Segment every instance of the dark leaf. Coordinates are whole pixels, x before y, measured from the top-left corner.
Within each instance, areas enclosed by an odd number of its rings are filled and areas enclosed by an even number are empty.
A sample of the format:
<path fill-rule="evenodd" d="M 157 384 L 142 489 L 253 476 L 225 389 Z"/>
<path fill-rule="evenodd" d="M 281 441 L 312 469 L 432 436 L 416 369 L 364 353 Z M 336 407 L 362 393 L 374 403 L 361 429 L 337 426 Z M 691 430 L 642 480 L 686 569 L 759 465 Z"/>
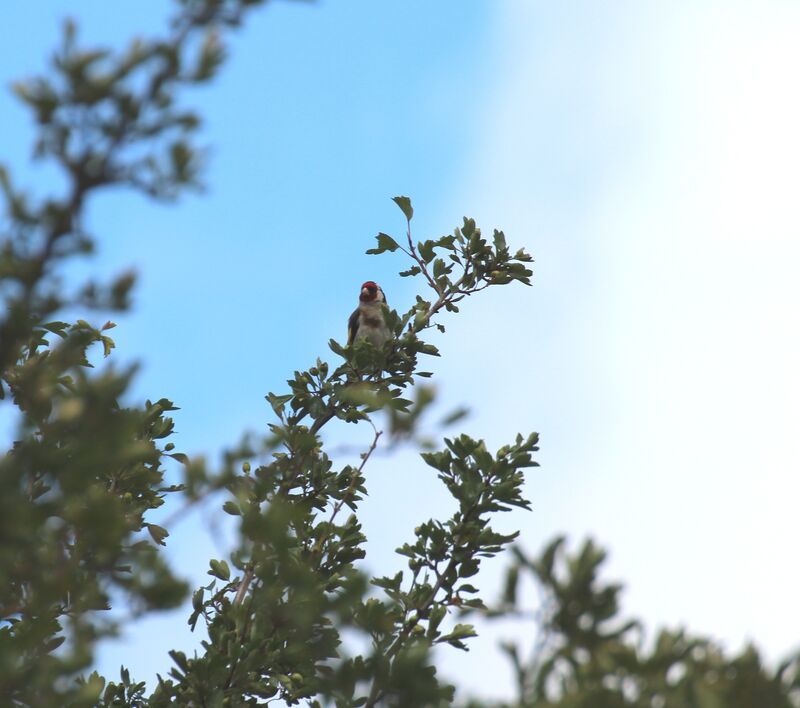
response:
<path fill-rule="evenodd" d="M 393 201 L 398 205 L 408 221 L 412 220 L 413 214 L 413 210 L 410 198 L 405 196 L 397 196 L 393 197 Z"/>
<path fill-rule="evenodd" d="M 148 523 L 146 526 L 151 536 L 156 543 L 163 546 L 166 545 L 164 539 L 169 536 L 169 532 L 162 527 L 154 524 Z"/>

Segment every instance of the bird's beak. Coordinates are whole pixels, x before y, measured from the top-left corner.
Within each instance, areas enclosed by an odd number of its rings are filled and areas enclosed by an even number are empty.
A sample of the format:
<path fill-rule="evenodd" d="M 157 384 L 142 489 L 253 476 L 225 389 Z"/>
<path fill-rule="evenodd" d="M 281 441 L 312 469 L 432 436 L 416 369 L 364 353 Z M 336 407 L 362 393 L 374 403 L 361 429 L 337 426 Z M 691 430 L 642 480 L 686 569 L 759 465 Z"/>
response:
<path fill-rule="evenodd" d="M 369 290 L 366 288 L 362 288 L 361 293 L 361 295 L 369 295 Z"/>

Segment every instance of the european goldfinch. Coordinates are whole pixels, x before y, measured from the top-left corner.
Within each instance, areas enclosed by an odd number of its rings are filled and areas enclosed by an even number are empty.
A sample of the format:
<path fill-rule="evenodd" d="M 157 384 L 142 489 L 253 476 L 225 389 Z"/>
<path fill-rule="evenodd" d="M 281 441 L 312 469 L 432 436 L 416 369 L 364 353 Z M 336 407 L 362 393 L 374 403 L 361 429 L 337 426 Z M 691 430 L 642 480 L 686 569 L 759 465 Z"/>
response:
<path fill-rule="evenodd" d="M 366 339 L 379 349 L 391 338 L 392 332 L 385 323 L 383 307 L 387 304 L 385 296 L 381 288 L 374 281 L 367 281 L 362 285 L 359 298 L 359 305 L 349 318 L 348 325 L 348 345 L 352 345 L 356 340 Z"/>

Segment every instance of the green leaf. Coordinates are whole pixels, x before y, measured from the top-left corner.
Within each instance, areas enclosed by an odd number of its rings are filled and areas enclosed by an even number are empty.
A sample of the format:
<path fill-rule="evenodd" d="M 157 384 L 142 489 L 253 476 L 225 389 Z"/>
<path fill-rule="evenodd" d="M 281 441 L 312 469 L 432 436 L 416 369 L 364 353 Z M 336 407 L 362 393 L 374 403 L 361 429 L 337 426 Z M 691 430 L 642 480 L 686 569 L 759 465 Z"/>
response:
<path fill-rule="evenodd" d="M 189 669 L 189 665 L 185 653 L 180 651 L 174 650 L 170 650 L 168 653 L 169 655 L 180 669 L 184 672 L 187 672 Z"/>
<path fill-rule="evenodd" d="M 241 511 L 238 505 L 233 500 L 229 500 L 224 503 L 222 508 L 224 512 L 230 515 L 237 516 L 241 516 Z"/>
<path fill-rule="evenodd" d="M 148 523 L 146 526 L 151 536 L 156 543 L 163 546 L 166 545 L 164 539 L 169 536 L 169 532 L 162 527 L 154 524 Z"/>
<path fill-rule="evenodd" d="M 387 251 L 392 252 L 396 251 L 399 247 L 399 244 L 390 236 L 384 233 L 379 233 L 376 238 L 378 244 L 377 248 L 369 249 L 365 252 L 370 255 L 376 255 Z"/>
<path fill-rule="evenodd" d="M 50 332 L 54 333 L 63 338 L 67 336 L 64 330 L 68 328 L 69 324 L 65 322 L 57 321 L 46 323 L 40 325 L 45 329 Z"/>
<path fill-rule="evenodd" d="M 442 426 L 447 426 L 452 424 L 466 417 L 469 413 L 469 409 L 465 407 L 460 407 L 455 409 L 444 418 L 442 420 L 440 424 Z"/>
<path fill-rule="evenodd" d="M 474 626 L 470 624 L 456 624 L 453 630 L 441 639 L 459 638 L 459 639 L 477 636 Z"/>
<path fill-rule="evenodd" d="M 342 357 L 346 357 L 345 348 L 334 339 L 330 339 L 328 345 L 331 350 L 336 354 Z"/>
<path fill-rule="evenodd" d="M 433 270 L 434 278 L 438 279 L 445 275 L 449 274 L 453 269 L 452 265 L 448 266 L 442 259 L 436 258 L 433 265 Z"/>
<path fill-rule="evenodd" d="M 413 217 L 413 210 L 410 198 L 405 196 L 397 196 L 393 197 L 393 201 L 397 204 L 405 216 L 409 222 Z"/>
<path fill-rule="evenodd" d="M 471 577 L 477 574 L 479 568 L 479 564 L 478 560 L 474 559 L 466 559 L 462 564 L 459 570 L 459 577 L 464 578 Z"/>
<path fill-rule="evenodd" d="M 223 561 L 212 559 L 210 562 L 210 569 L 207 573 L 222 580 L 227 581 L 230 579 L 230 570 L 226 561 L 222 560 Z"/>
<path fill-rule="evenodd" d="M 59 647 L 66 640 L 66 636 L 59 636 L 51 639 L 46 642 L 43 647 L 45 653 L 49 653 L 53 651 Z"/>
<path fill-rule="evenodd" d="M 388 576 L 372 578 L 371 584 L 388 590 L 399 591 L 403 577 L 403 572 L 399 571 L 396 575 L 390 578 Z"/>
<path fill-rule="evenodd" d="M 273 410 L 278 416 L 282 416 L 284 411 L 285 405 L 287 403 L 292 399 L 293 395 L 291 394 L 279 395 L 269 392 L 265 397 Z"/>
<path fill-rule="evenodd" d="M 170 154 L 173 168 L 178 179 L 183 178 L 187 176 L 187 169 L 194 156 L 192 150 L 184 141 L 178 140 L 173 143 L 170 148 Z"/>
<path fill-rule="evenodd" d="M 446 642 L 455 647 L 461 649 L 466 650 L 467 648 L 465 644 L 460 640 L 477 636 L 473 626 L 468 624 L 457 624 L 451 632 L 438 638 L 437 643 Z"/>
<path fill-rule="evenodd" d="M 438 628 L 447 613 L 447 608 L 443 605 L 436 605 L 430 611 L 428 627 L 426 635 L 429 640 L 434 640 L 439 636 Z"/>
<path fill-rule="evenodd" d="M 107 336 L 101 336 L 101 340 L 103 345 L 104 351 L 104 357 L 109 357 L 111 350 L 115 348 L 115 343 L 113 339 Z"/>
<path fill-rule="evenodd" d="M 434 258 L 435 254 L 434 248 L 436 244 L 431 239 L 417 244 L 418 251 L 420 256 L 427 265 Z"/>
<path fill-rule="evenodd" d="M 201 610 L 203 606 L 204 595 L 205 589 L 201 587 L 193 593 L 192 598 L 192 603 L 193 609 L 197 610 Z"/>

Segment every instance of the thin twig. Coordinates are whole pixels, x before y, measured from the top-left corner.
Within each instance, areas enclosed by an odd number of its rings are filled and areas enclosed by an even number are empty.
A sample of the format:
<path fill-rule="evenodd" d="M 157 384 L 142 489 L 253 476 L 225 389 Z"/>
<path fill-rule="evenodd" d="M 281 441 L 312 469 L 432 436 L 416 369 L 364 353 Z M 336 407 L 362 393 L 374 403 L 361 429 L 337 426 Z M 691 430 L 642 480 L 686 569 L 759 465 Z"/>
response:
<path fill-rule="evenodd" d="M 233 606 L 236 607 L 241 605 L 245 597 L 254 576 L 254 568 L 252 562 L 247 565 L 247 566 L 242 580 L 239 585 L 236 595 L 233 602 Z"/>
<path fill-rule="evenodd" d="M 254 571 L 252 560 L 247 566 L 245 570 L 245 574 L 240 584 L 233 602 L 233 606 L 237 607 L 241 605 L 247 593 L 249 587 L 253 579 Z M 240 661 L 241 655 L 236 655 L 233 661 L 225 685 L 225 689 L 230 688 Z M 240 638 L 243 639 L 248 631 L 252 612 L 249 608 L 241 631 Z"/>
<path fill-rule="evenodd" d="M 372 442 L 367 452 L 363 454 L 361 463 L 359 467 L 352 476 L 349 486 L 345 491 L 342 497 L 335 505 L 329 520 L 331 527 L 337 515 L 354 491 L 358 480 L 368 460 L 376 448 L 379 439 L 383 432 L 376 429 L 371 420 L 367 419 L 372 426 L 375 434 Z M 321 552 L 325 541 L 327 541 L 329 534 L 322 533 L 313 550 Z"/>
<path fill-rule="evenodd" d="M 438 578 L 427 599 L 420 607 L 411 608 L 415 613 L 417 620 L 413 621 L 407 621 L 393 643 L 390 646 L 383 655 L 387 661 L 391 661 L 404 643 L 421 615 L 428 609 L 435 599 L 436 595 L 441 588 L 445 577 L 453 570 L 456 563 L 456 558 L 452 556 L 445 570 Z M 377 701 L 381 698 L 381 691 L 376 676 L 373 680 L 369 696 L 365 704 L 365 708 L 370 708 L 376 705 Z M 458 539 L 455 539 L 454 549 L 458 546 Z"/>
<path fill-rule="evenodd" d="M 411 232 L 410 220 L 407 219 L 407 237 L 410 253 L 409 255 L 416 261 L 431 286 L 438 294 L 442 295 L 443 291 L 435 280 L 430 274 L 427 268 L 427 264 L 421 259 L 417 253 L 416 248 L 413 242 Z"/>
<path fill-rule="evenodd" d="M 335 413 L 331 410 L 330 412 L 321 417 L 316 419 L 309 429 L 309 431 L 313 436 L 328 422 L 334 417 Z"/>
<path fill-rule="evenodd" d="M 443 572 L 439 574 L 434 567 L 437 576 L 437 580 L 424 602 L 412 609 L 415 614 L 415 620 L 405 620 L 402 628 L 393 642 L 383 654 L 384 659 L 391 662 L 402 647 L 414 627 L 425 612 L 434 602 L 446 579 L 455 569 L 458 563 L 456 553 L 462 545 L 462 538 L 457 531 L 453 538 L 451 556 Z M 369 696 L 364 708 L 372 708 L 381 697 L 381 690 L 379 686 L 377 676 L 373 680 Z M 464 514 L 461 523 L 462 527 L 469 522 L 476 510 L 476 506 L 472 505 Z"/>
<path fill-rule="evenodd" d="M 375 434 L 371 445 L 367 452 L 363 455 L 361 464 L 355 474 L 353 475 L 349 486 L 342 497 L 335 506 L 329 521 L 331 524 L 340 510 L 354 490 L 357 482 L 366 463 L 376 448 L 379 439 L 383 432 L 376 429 L 372 421 L 368 419 L 368 421 L 373 428 Z"/>

